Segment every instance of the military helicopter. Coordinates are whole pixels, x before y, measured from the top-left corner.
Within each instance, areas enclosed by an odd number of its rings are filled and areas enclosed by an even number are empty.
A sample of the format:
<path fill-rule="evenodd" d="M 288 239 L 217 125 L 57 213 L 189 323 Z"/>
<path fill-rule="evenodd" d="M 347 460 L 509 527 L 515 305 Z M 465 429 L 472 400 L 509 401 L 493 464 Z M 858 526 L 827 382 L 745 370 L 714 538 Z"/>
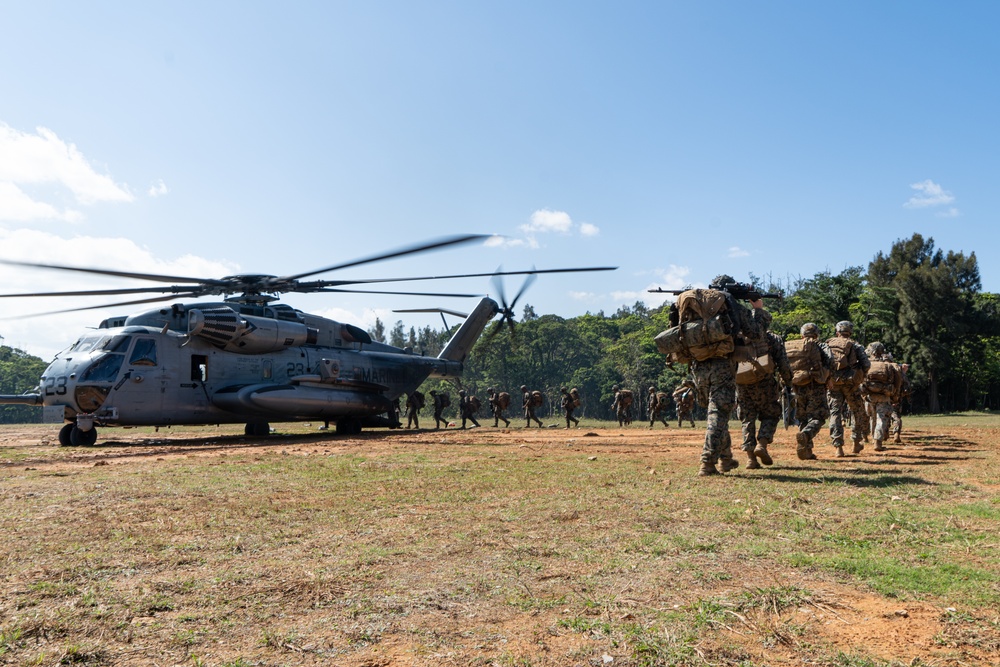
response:
<path fill-rule="evenodd" d="M 513 307 L 537 273 L 614 270 L 614 266 L 358 280 L 303 280 L 319 274 L 483 240 L 489 235 L 469 234 L 442 238 L 291 276 L 244 274 L 215 279 L 183 277 L 3 260 L 8 265 L 127 278 L 160 283 L 165 286 L 0 295 L 4 298 L 30 297 L 161 294 L 155 297 L 36 314 L 42 315 L 218 295 L 226 297 L 221 302 L 179 303 L 122 317 L 110 317 L 82 335 L 47 367 L 34 393 L 0 396 L 0 403 L 62 407 L 65 423 L 58 435 L 62 446 L 89 446 L 97 443 L 97 426 L 155 426 L 244 423 L 247 436 L 269 435 L 271 421 L 325 420 L 336 424 L 337 434 L 358 434 L 363 427 L 398 426 L 392 402 L 402 394 L 414 391 L 428 377 L 459 379 L 468 353 L 493 318 L 500 315 L 492 334 L 506 323 L 513 328 Z M 525 284 L 509 304 L 500 290 L 500 303 L 483 296 L 437 357 L 424 357 L 411 350 L 373 341 L 365 330 L 277 303 L 278 294 L 293 292 L 350 292 L 457 297 L 482 296 L 471 294 L 344 289 L 349 285 L 475 277 L 497 278 L 504 275 L 527 275 Z"/>

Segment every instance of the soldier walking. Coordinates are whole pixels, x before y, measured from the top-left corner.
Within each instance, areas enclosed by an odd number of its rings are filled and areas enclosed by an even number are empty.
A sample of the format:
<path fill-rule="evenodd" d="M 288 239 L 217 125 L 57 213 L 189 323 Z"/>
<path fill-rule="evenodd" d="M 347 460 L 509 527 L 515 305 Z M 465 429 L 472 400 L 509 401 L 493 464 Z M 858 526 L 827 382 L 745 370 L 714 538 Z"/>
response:
<path fill-rule="evenodd" d="M 578 393 L 574 394 L 568 391 L 566 387 L 560 387 L 561 397 L 561 406 L 564 411 L 566 422 L 566 429 L 570 428 L 571 421 L 574 426 L 578 426 L 579 420 L 573 416 L 574 411 L 580 404 Z M 572 392 L 576 392 L 575 388 Z"/>
<path fill-rule="evenodd" d="M 784 386 L 791 387 L 792 376 L 782 339 L 769 330 L 764 337 L 752 342 L 753 358 L 738 365 L 736 380 L 737 415 L 741 422 L 743 439 L 742 446 L 748 457 L 747 469 L 759 469 L 761 463 L 770 466 L 774 462 L 766 447 L 773 441 L 777 425 L 782 415 L 779 386 L 774 373 L 779 375 Z M 761 424 L 757 429 L 757 419 Z"/>
<path fill-rule="evenodd" d="M 448 405 L 449 401 L 446 394 L 440 394 L 435 390 L 431 390 L 430 393 L 433 398 L 433 412 L 436 425 L 434 430 L 440 430 L 442 422 L 446 428 L 448 424 L 447 420 L 442 417 L 442 411 Z"/>
<path fill-rule="evenodd" d="M 797 449 L 797 457 L 801 460 L 813 460 L 817 458 L 813 451 L 813 440 L 829 416 L 829 405 L 827 399 L 827 382 L 829 378 L 832 358 L 826 344 L 818 341 L 819 331 L 815 323 L 806 323 L 800 329 L 801 339 L 786 341 L 784 346 L 791 370 L 797 418 L 799 423 L 799 431 L 796 435 Z"/>
<path fill-rule="evenodd" d="M 844 453 L 846 413 L 848 409 L 854 417 L 852 427 L 853 454 L 859 454 L 864 448 L 862 441 L 869 436 L 868 422 L 860 389 L 864 377 L 870 366 L 870 361 L 863 347 L 852 339 L 853 325 L 849 320 L 836 323 L 836 335 L 826 342 L 832 358 L 831 377 L 828 383 L 827 397 L 830 414 L 830 433 L 837 457 L 843 457 Z"/>
<path fill-rule="evenodd" d="M 510 421 L 506 418 L 504 413 L 510 402 L 510 395 L 506 392 L 496 392 L 494 388 L 487 388 L 489 405 L 495 420 L 494 427 L 498 427 L 499 421 L 502 419 L 505 423 L 505 427 L 510 427 Z"/>
<path fill-rule="evenodd" d="M 653 428 L 657 420 L 661 421 L 665 427 L 670 427 L 665 418 L 668 399 L 665 392 L 657 392 L 655 386 L 651 386 L 648 391 L 647 410 L 650 423 L 650 428 Z"/>
<path fill-rule="evenodd" d="M 466 429 L 467 420 L 472 422 L 474 428 L 481 427 L 475 416 L 480 406 L 478 397 L 472 396 L 467 396 L 465 390 L 459 390 L 460 400 L 459 407 L 462 423 L 462 429 Z"/>
<path fill-rule="evenodd" d="M 897 365 L 888 360 L 884 346 L 880 341 L 870 344 L 872 355 L 869 368 L 861 389 L 866 399 L 874 408 L 876 416 L 876 425 L 874 433 L 875 451 L 885 451 L 884 442 L 888 439 L 893 403 L 897 402 L 902 388 L 902 374 Z"/>
<path fill-rule="evenodd" d="M 536 401 L 536 397 L 541 395 L 533 391 L 529 391 L 526 385 L 521 385 L 520 389 L 522 392 L 523 413 L 526 420 L 526 428 L 531 428 L 531 421 L 535 421 L 540 429 L 544 424 L 535 416 Z"/>
<path fill-rule="evenodd" d="M 408 396 L 406 403 L 406 409 L 408 418 L 407 429 L 414 428 L 419 429 L 419 418 L 418 414 L 424 403 L 424 396 L 418 391 L 412 391 Z"/>
<path fill-rule="evenodd" d="M 618 385 L 613 385 L 614 399 L 611 408 L 615 413 L 620 427 L 631 424 L 631 406 L 633 398 L 631 390 L 624 389 L 620 389 Z"/>
<path fill-rule="evenodd" d="M 693 429 L 695 424 L 693 418 L 693 411 L 695 400 L 695 396 L 694 383 L 689 379 L 687 379 L 673 391 L 672 397 L 674 402 L 678 420 L 678 427 L 681 427 L 684 420 L 688 419 Z"/>

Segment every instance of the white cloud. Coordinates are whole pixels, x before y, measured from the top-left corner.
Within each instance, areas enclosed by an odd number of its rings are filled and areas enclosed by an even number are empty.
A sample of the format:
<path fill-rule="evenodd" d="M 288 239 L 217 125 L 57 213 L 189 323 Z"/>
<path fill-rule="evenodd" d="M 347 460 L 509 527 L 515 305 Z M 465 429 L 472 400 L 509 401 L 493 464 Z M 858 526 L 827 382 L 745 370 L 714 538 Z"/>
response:
<path fill-rule="evenodd" d="M 729 247 L 728 254 L 729 259 L 730 258 L 748 257 L 751 254 L 749 252 L 737 246 Z"/>
<path fill-rule="evenodd" d="M 0 220 L 4 220 L 25 223 L 34 220 L 60 220 L 68 222 L 76 222 L 82 219 L 82 214 L 78 211 L 71 209 L 60 210 L 50 204 L 34 200 L 15 184 L 11 182 L 0 181 Z"/>
<path fill-rule="evenodd" d="M 582 223 L 580 226 L 580 233 L 584 236 L 597 236 L 600 232 L 598 227 L 590 223 Z"/>
<path fill-rule="evenodd" d="M 917 183 L 911 184 L 910 187 L 918 192 L 903 204 L 904 208 L 916 209 L 939 206 L 949 204 L 955 201 L 955 198 L 951 192 L 945 190 L 938 184 L 929 179 Z"/>
<path fill-rule="evenodd" d="M 131 202 L 134 198 L 126 185 L 115 183 L 111 177 L 97 172 L 75 145 L 66 143 L 48 128 L 38 128 L 35 134 L 23 133 L 0 122 L 0 187 L 0 220 L 13 220 L 21 222 L 37 219 L 55 219 L 67 221 L 79 219 L 80 213 L 69 209 L 60 212 L 53 202 L 58 200 L 60 187 L 68 190 L 78 205 L 87 206 L 103 202 Z M 39 190 L 34 196 L 28 194 L 24 186 Z"/>
<path fill-rule="evenodd" d="M 935 216 L 945 218 L 951 218 L 960 217 L 960 210 L 954 207 L 950 207 L 949 209 L 937 213 Z"/>
<path fill-rule="evenodd" d="M 582 301 L 591 302 L 596 300 L 597 296 L 594 292 L 576 291 L 570 291 L 569 296 L 573 299 L 578 301 Z"/>
<path fill-rule="evenodd" d="M 191 255 L 170 259 L 156 257 L 150 250 L 123 238 L 81 236 L 69 238 L 34 229 L 6 230 L 0 227 L 0 257 L 16 261 L 172 275 L 213 278 L 239 273 L 238 265 Z M 42 317 L 22 318 L 27 315 L 141 299 L 145 295 L 3 298 L 3 318 L 0 322 L 0 335 L 4 336 L 4 342 L 46 359 L 50 358 L 70 344 L 86 328 L 95 326 L 107 316 L 129 314 L 156 307 L 160 304 L 141 304 L 102 308 Z M 0 285 L 4 294 L 157 286 L 162 284 L 128 279 L 23 267 L 0 264 Z M 176 296 L 175 301 L 186 300 Z"/>
<path fill-rule="evenodd" d="M 166 185 L 164 181 L 160 179 L 150 187 L 147 193 L 149 196 L 154 198 L 168 194 L 169 190 Z"/>
<path fill-rule="evenodd" d="M 543 209 L 533 213 L 530 219 L 530 223 L 526 225 L 522 225 L 521 229 L 527 233 L 539 233 L 554 232 L 565 233 L 569 232 L 573 224 L 571 219 L 568 213 L 561 211 L 554 211 L 547 209 Z"/>

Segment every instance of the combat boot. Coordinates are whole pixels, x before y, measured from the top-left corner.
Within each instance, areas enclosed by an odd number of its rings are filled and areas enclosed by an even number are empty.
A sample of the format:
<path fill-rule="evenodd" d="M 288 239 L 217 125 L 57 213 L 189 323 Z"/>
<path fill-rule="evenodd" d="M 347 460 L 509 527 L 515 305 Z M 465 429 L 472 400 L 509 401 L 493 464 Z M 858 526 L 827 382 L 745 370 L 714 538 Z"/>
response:
<path fill-rule="evenodd" d="M 874 450 L 877 451 L 885 451 L 888 449 L 883 446 L 883 441 L 879 439 L 875 439 L 875 445 Z"/>
<path fill-rule="evenodd" d="M 718 475 L 719 472 L 714 463 L 703 462 L 698 472 L 698 476 L 707 476 Z"/>
<path fill-rule="evenodd" d="M 854 442 L 853 447 L 853 454 L 859 454 L 864 448 L 864 446 L 860 440 Z M 876 439 L 876 450 L 880 443 Z"/>
<path fill-rule="evenodd" d="M 748 459 L 747 468 L 749 470 L 762 468 L 761 467 L 760 463 L 758 463 L 755 451 L 747 451 L 747 455 Z"/>
<path fill-rule="evenodd" d="M 901 438 L 899 433 L 895 434 L 894 443 L 899 444 L 901 444 Z"/>
<path fill-rule="evenodd" d="M 803 460 L 810 460 L 811 449 L 808 436 L 805 432 L 800 431 L 796 436 L 797 447 L 796 454 L 798 459 Z"/>
<path fill-rule="evenodd" d="M 730 471 L 739 467 L 739 464 L 737 460 L 731 457 L 727 458 L 720 458 L 720 468 L 723 473 Z"/>
<path fill-rule="evenodd" d="M 845 456 L 844 449 L 843 451 L 843 446 L 836 446 L 836 451 L 835 455 L 837 458 L 841 458 Z"/>
<path fill-rule="evenodd" d="M 768 451 L 767 450 L 767 443 L 759 443 L 753 451 L 753 455 L 764 465 L 769 466 L 773 464 L 773 460 Z"/>

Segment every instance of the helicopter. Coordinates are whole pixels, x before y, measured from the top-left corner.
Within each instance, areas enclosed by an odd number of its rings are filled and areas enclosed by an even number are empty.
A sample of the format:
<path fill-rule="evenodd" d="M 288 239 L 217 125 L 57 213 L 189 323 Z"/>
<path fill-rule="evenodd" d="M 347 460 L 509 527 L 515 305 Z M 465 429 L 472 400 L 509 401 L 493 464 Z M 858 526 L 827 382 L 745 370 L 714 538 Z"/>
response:
<path fill-rule="evenodd" d="M 0 403 L 62 407 L 64 424 L 57 437 L 61 446 L 91 446 L 97 442 L 98 428 L 244 423 L 246 436 L 267 436 L 271 421 L 335 421 L 336 434 L 353 435 L 372 427 L 399 427 L 393 401 L 415 390 L 429 376 L 459 381 L 467 355 L 491 321 L 499 315 L 490 336 L 506 323 L 513 331 L 513 306 L 539 273 L 613 270 L 618 267 L 570 268 L 361 280 L 304 280 L 320 274 L 484 240 L 490 235 L 464 234 L 424 242 L 376 255 L 290 276 L 246 274 L 213 279 L 151 274 L 0 259 L 6 265 L 125 278 L 167 284 L 151 287 L 10 294 L 0 294 L 0 298 L 159 294 L 152 297 L 36 314 L 32 316 L 222 295 L 223 301 L 177 303 L 125 316 L 110 317 L 84 333 L 49 364 L 32 393 L 0 396 Z M 302 311 L 277 302 L 281 293 L 339 292 L 456 297 L 482 296 L 473 294 L 385 291 L 344 288 L 393 282 L 481 277 L 499 281 L 502 275 L 527 275 L 523 287 L 508 304 L 498 281 L 500 303 L 484 295 L 436 358 L 376 341 L 362 328 Z"/>

